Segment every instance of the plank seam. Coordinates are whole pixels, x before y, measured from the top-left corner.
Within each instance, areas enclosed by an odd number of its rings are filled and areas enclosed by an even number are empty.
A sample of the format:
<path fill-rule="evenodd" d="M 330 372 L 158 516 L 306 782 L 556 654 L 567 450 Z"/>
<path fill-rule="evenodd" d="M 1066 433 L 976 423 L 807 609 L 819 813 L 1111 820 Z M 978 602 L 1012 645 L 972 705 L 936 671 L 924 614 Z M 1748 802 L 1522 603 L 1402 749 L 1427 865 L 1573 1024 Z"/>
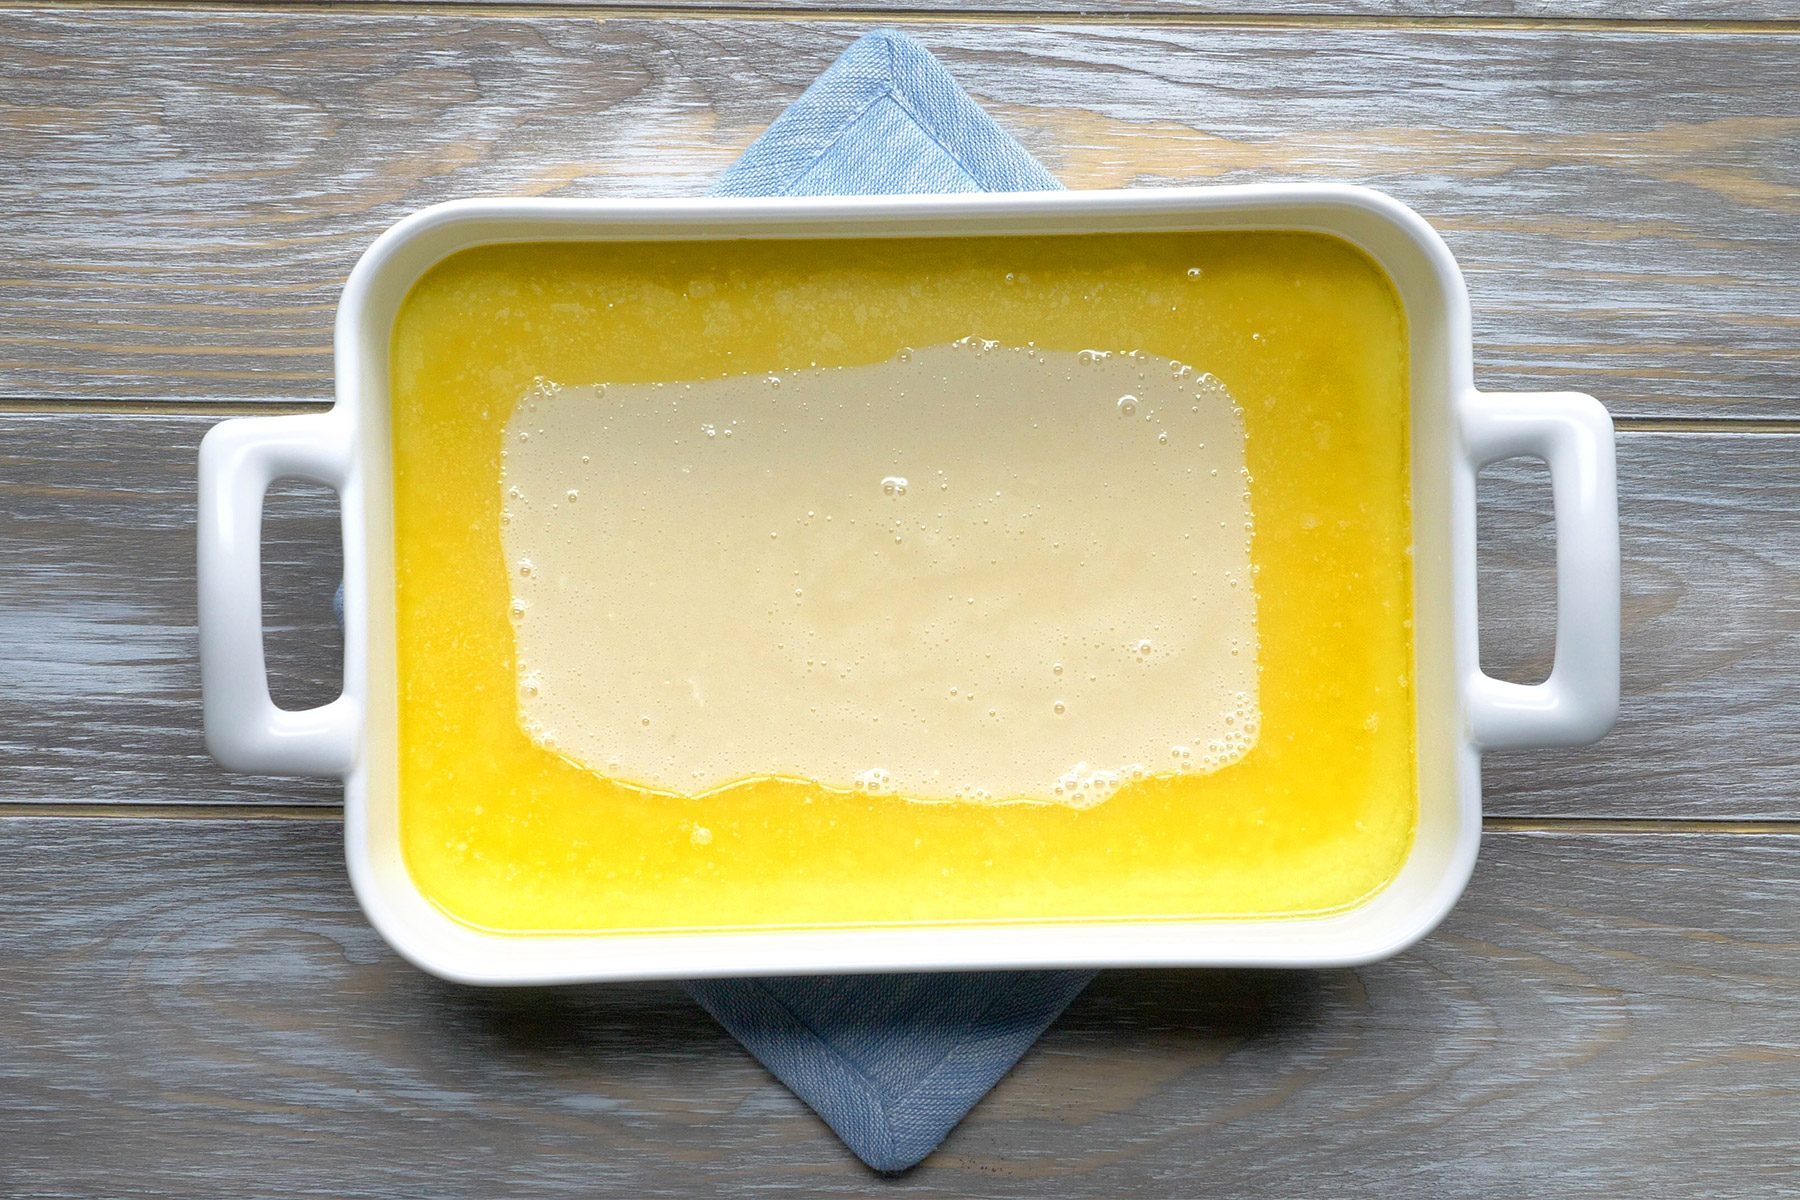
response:
<path fill-rule="evenodd" d="M 341 822 L 344 812 L 340 804 L 236 804 L 232 803 L 144 804 L 127 801 L 76 802 L 0 803 L 0 819 L 167 820 L 232 821 L 296 821 Z M 1490 817 L 1484 821 L 1485 832 L 1502 834 L 1699 835 L 1800 836 L 1800 819 L 1758 818 L 1749 819 L 1570 817 Z"/>
<path fill-rule="evenodd" d="M 331 401 L 281 400 L 179 400 L 143 402 L 117 402 L 75 398 L 65 399 L 0 396 L 0 417 L 42 415 L 46 416 L 79 415 L 114 417 L 147 418 L 174 416 L 207 416 L 211 417 L 288 415 L 325 411 L 331 407 Z"/>
<path fill-rule="evenodd" d="M 1721 434 L 1791 435 L 1800 432 L 1800 418 L 1761 418 L 1718 416 L 1674 417 L 1614 416 L 1615 428 L 1621 432 L 1681 434 Z"/>
<path fill-rule="evenodd" d="M 58 0 L 15 0 L 1 11 L 227 13 L 271 15 L 456 16 L 500 19 L 809 21 L 814 23 L 939 25 L 1008 24 L 1047 26 L 1128 26 L 1385 29 L 1456 32 L 1483 31 L 1521 32 L 1562 31 L 1628 35 L 1793 36 L 1800 33 L 1800 20 L 1785 18 L 1732 19 L 1663 17 L 1655 18 L 1390 15 L 1334 13 L 1301 14 L 1189 13 L 1152 10 L 1026 12 L 993 8 L 966 8 L 951 12 L 921 8 L 856 6 L 807 8 L 781 4 L 729 6 L 671 3 L 641 6 L 587 2 L 510 4 L 473 0 L 205 0 L 86 0 L 75 5 Z"/>
<path fill-rule="evenodd" d="M 268 416 L 320 412 L 332 406 L 329 400 L 230 400 L 110 401 L 72 398 L 66 399 L 0 395 L 0 417 L 43 415 L 80 415 L 117 418 Z M 1622 433 L 1800 436 L 1800 417 L 1673 416 L 1644 416 L 1614 413 L 1615 428 Z"/>

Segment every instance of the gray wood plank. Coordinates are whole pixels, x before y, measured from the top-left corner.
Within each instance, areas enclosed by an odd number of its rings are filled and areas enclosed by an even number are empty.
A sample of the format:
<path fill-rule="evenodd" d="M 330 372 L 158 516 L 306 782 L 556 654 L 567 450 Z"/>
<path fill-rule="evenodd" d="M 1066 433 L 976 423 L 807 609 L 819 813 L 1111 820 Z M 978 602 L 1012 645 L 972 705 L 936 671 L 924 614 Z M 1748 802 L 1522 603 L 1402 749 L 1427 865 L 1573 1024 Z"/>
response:
<path fill-rule="evenodd" d="M 0 542 L 5 548 L 0 584 L 0 744 L 0 801 L 338 803 L 342 793 L 336 782 L 236 776 L 217 768 L 202 745 L 195 608 L 194 500 L 198 442 L 213 420 L 206 417 L 125 417 L 43 414 L 0 417 Z M 338 692 L 343 646 L 330 604 L 342 567 L 335 498 L 325 491 L 283 486 L 269 496 L 264 521 L 264 597 L 268 657 L 277 700 L 296 707 L 320 703 Z"/>
<path fill-rule="evenodd" d="M 353 909 L 334 822 L 13 819 L 0 830 L 0 1145 L 0 1189 L 9 1195 L 294 1196 L 728 1195 L 1159 1196 L 1791 1196 L 1800 1154 L 1800 940 L 1800 839 L 1790 836 L 1489 834 L 1472 889 L 1441 931 L 1396 960 L 1350 972 L 1108 972 L 926 1165 L 896 1183 L 870 1177 L 815 1120 L 670 985 L 489 992 L 443 985 L 398 962 Z"/>
<path fill-rule="evenodd" d="M 1618 726 L 1605 740 L 1587 748 L 1490 754 L 1484 761 L 1484 802 L 1490 813 L 1544 815 L 1800 816 L 1800 687 L 1800 455 L 1800 437 L 1778 434 L 1624 434 L 1618 439 L 1623 570 L 1623 705 Z M 1542 467 L 1514 462 L 1484 472 L 1480 496 L 1480 603 L 1484 670 L 1523 682 L 1541 681 L 1549 672 L 1554 640 L 1554 547 L 1548 477 Z"/>
<path fill-rule="evenodd" d="M 338 286 L 361 248 L 405 211 L 449 197 L 486 194 L 695 195 L 867 24 L 806 20 L 662 20 L 456 12 L 37 10 L 0 11 L 0 64 L 11 112 L 0 164 L 0 395 L 111 400 L 320 399 L 328 395 L 328 335 Z M 1386 188 L 1419 208 L 1443 230 L 1470 273 L 1481 375 L 1490 386 L 1582 386 L 1630 414 L 1793 415 L 1800 306 L 1800 115 L 1793 39 L 1780 33 L 1414 22 L 1307 25 L 930 21 L 912 27 L 999 118 L 1072 187 L 1308 179 L 1352 180 Z"/>
<path fill-rule="evenodd" d="M 192 522 L 195 448 L 210 420 L 203 415 L 0 415 L 0 502 L 9 570 L 0 573 L 0 639 L 17 649 L 0 663 L 0 802 L 332 803 L 340 796 L 336 785 L 232 776 L 214 766 L 202 750 L 194 626 Z M 1793 582 L 1800 577 L 1800 435 L 1625 433 L 1620 440 L 1625 578 L 1625 703 L 1620 727 L 1589 749 L 1490 756 L 1486 773 L 1487 810 L 1497 815 L 1747 819 L 1800 817 L 1794 774 L 1800 713 L 1800 600 Z M 275 498 L 268 507 L 266 605 L 277 694 L 293 704 L 316 703 L 335 693 L 343 650 L 328 603 L 339 569 L 334 500 L 317 492 Z M 1496 673 L 1530 682 L 1547 671 L 1554 590 L 1547 485 L 1513 466 L 1482 488 L 1481 578 L 1485 659 Z"/>
<path fill-rule="evenodd" d="M 1800 18 L 1800 7 L 1788 0 L 1639 0 L 1616 5 L 1602 0 L 983 0 L 978 4 L 962 4 L 949 0 L 684 0 L 676 5 L 663 0 L 467 0 L 499 9 L 521 8 L 599 12 L 672 11 L 682 14 L 765 12 L 784 15 L 821 15 L 908 19 L 939 14 L 961 16 L 1080 16 L 1118 21 L 1147 18 L 1264 18 L 1385 21 L 1408 19 L 1567 22 L 1689 22 L 1702 23 L 1779 22 Z M 389 3 L 430 11 L 440 0 L 385 0 Z M 307 0 L 272 0 L 275 4 L 303 3 Z M 113 0 L 89 0 L 103 5 Z"/>

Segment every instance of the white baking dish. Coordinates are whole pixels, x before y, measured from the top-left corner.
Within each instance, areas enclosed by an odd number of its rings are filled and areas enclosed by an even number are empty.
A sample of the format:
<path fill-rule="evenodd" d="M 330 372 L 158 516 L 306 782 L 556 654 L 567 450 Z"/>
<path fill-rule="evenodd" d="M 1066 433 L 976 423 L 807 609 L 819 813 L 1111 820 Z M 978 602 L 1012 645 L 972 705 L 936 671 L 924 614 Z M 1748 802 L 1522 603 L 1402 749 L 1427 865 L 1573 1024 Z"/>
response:
<path fill-rule="evenodd" d="M 401 954 L 434 974 L 478 984 L 521 984 L 714 975 L 1069 965 L 1318 966 L 1364 962 L 1392 954 L 1428 932 L 1450 909 L 1470 875 L 1480 834 L 1479 755 L 1483 749 L 1582 743 L 1609 729 L 1618 706 L 1619 564 L 1612 425 L 1603 407 L 1578 393 L 1486 395 L 1473 388 L 1468 304 L 1461 274 L 1444 244 L 1418 215 L 1381 193 L 1344 186 L 1268 185 L 1221 188 L 927 197 L 656 201 L 502 200 L 447 203 L 411 216 L 377 239 L 350 275 L 336 322 L 337 402 L 327 413 L 226 421 L 209 432 L 200 452 L 199 605 L 207 744 L 221 764 L 245 771 L 344 777 L 349 875 L 369 919 Z M 1391 275 L 1408 313 L 1411 343 L 1418 826 L 1409 858 L 1393 883 L 1353 909 L 1315 918 L 569 936 L 520 936 L 486 933 L 451 920 L 417 891 L 402 859 L 398 829 L 393 541 L 387 387 L 390 328 L 407 289 L 436 261 L 473 245 L 506 241 L 958 236 L 1212 229 L 1307 230 L 1337 235 L 1363 248 Z M 315 480 L 339 490 L 345 551 L 345 680 L 340 698 L 307 712 L 278 709 L 269 696 L 262 649 L 259 562 L 260 515 L 266 486 L 283 476 Z M 1558 606 L 1554 670 L 1545 682 L 1529 687 L 1492 679 L 1478 668 L 1474 482 L 1480 466 L 1511 455 L 1544 458 L 1552 471 L 1557 538 Z"/>

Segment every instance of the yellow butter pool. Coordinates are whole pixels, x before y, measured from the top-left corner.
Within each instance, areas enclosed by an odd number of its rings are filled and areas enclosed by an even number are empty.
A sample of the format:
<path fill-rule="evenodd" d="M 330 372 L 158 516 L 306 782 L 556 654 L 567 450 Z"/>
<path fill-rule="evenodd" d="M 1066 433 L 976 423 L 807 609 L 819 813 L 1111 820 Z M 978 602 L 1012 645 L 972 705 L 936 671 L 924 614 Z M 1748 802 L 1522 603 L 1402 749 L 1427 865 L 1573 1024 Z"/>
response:
<path fill-rule="evenodd" d="M 392 341 L 401 822 L 407 864 L 422 892 L 459 920 L 500 931 L 622 931 L 891 923 L 1140 919 L 1313 913 L 1352 905 L 1395 876 L 1411 843 L 1415 814 L 1411 669 L 1406 327 L 1396 294 L 1377 266 L 1341 241 L 1310 234 L 1212 233 L 998 239 L 501 246 L 462 252 L 428 272 L 401 307 Z M 1130 348 L 1212 374 L 1240 405 L 1252 512 L 1260 730 L 1250 750 L 1213 774 L 1149 774 L 1091 805 L 935 803 L 767 777 L 692 796 L 622 784 L 538 744 L 522 727 L 501 519 L 502 441 L 515 409 L 542 378 L 573 385 L 657 383 L 885 363 L 904 351 L 972 338 L 1051 352 Z M 774 769 L 750 760 L 745 777 Z"/>

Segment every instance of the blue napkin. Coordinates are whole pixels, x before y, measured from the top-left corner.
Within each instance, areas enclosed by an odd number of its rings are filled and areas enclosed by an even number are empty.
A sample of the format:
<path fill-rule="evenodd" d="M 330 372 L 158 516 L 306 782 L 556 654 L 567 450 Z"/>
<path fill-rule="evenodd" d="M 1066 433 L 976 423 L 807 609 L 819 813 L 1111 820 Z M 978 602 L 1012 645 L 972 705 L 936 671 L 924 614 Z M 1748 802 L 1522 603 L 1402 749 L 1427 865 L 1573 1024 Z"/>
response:
<path fill-rule="evenodd" d="M 716 980 L 688 982 L 688 993 L 828 1124 L 854 1153 L 878 1172 L 900 1172 L 920 1162 L 1019 1059 L 1094 976 L 1092 971 L 1020 971 Z M 858 40 L 797 99 L 718 181 L 713 193 L 726 196 L 879 194 L 1049 190 L 1061 185 L 973 102 L 926 49 L 904 35 L 877 31 Z"/>

